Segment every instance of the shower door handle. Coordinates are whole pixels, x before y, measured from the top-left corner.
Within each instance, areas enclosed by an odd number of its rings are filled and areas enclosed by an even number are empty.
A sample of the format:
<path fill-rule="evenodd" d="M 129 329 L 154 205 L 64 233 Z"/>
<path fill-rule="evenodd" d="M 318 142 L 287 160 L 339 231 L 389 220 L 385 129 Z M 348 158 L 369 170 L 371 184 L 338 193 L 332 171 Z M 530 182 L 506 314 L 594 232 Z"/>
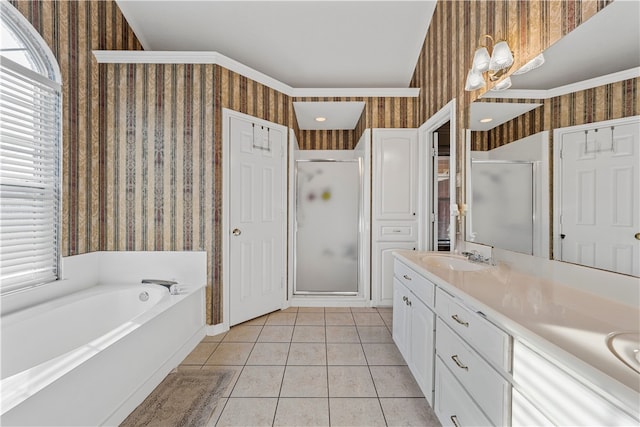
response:
<path fill-rule="evenodd" d="M 233 229 L 232 234 L 235 236 L 237 236 L 241 235 L 241 230 L 237 228 Z"/>

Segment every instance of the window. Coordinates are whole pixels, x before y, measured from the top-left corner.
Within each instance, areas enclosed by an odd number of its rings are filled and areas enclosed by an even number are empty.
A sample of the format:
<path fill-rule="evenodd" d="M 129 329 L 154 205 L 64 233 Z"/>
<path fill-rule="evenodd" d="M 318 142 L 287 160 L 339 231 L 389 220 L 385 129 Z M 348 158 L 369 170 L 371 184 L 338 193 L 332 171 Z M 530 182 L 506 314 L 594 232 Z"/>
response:
<path fill-rule="evenodd" d="M 45 43 L 19 12 L 6 2 L 0 2 L 1 29 L 0 40 L 0 289 L 3 294 L 12 291 L 55 281 L 59 275 L 60 193 L 61 99 L 58 66 Z"/>

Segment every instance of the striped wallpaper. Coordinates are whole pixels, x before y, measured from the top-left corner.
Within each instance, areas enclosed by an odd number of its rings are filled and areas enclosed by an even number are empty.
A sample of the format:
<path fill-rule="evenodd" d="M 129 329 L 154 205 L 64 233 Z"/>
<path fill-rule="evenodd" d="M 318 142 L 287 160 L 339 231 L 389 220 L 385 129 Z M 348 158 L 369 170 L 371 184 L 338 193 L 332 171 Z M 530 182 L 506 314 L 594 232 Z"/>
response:
<path fill-rule="evenodd" d="M 418 106 L 418 122 L 423 123 L 452 99 L 457 98 L 456 120 L 458 124 L 467 123 L 466 107 L 481 94 L 482 90 L 471 92 L 464 91 L 464 83 L 479 37 L 487 33 L 495 37 L 505 37 L 515 53 L 515 62 L 512 69 L 517 69 L 603 8 L 613 0 L 571 0 L 561 1 L 535 0 L 523 1 L 501 0 L 483 0 L 479 1 L 442 1 L 438 2 L 417 63 L 410 86 L 421 88 Z M 457 126 L 457 153 L 463 153 L 464 141 L 463 126 Z M 464 173 L 465 155 L 459 155 L 457 168 Z M 458 204 L 465 200 L 464 186 L 458 190 Z M 466 182 L 463 175 L 460 182 Z"/>
<path fill-rule="evenodd" d="M 99 68 L 92 53 L 94 49 L 127 50 L 139 50 L 141 46 L 114 1 L 22 1 L 10 0 L 12 4 L 29 20 L 52 50 L 59 63 L 62 75 L 63 143 L 63 187 L 61 252 L 63 256 L 79 254 L 98 250 L 102 247 L 100 202 L 101 194 L 101 152 L 100 141 L 104 128 L 101 124 L 104 105 L 104 87 Z"/>

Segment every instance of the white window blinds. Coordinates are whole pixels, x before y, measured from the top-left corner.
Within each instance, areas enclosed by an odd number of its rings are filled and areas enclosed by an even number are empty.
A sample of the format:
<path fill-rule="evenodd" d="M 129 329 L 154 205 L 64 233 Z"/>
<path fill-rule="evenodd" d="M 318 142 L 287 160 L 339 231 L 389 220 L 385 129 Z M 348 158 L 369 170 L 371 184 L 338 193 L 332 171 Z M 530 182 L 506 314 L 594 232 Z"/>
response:
<path fill-rule="evenodd" d="M 50 282 L 58 279 L 60 187 L 60 88 L 59 84 L 0 55 L 0 288 L 3 293 L 21 288 Z"/>

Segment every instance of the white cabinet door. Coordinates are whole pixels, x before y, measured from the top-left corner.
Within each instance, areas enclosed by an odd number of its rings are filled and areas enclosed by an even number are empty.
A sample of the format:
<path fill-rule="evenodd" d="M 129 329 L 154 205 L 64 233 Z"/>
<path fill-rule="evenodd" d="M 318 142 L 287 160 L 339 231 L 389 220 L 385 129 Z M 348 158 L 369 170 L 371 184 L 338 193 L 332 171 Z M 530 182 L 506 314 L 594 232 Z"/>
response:
<path fill-rule="evenodd" d="M 433 373 L 434 351 L 434 322 L 435 314 L 424 304 L 411 293 L 409 297 L 411 303 L 410 308 L 411 315 L 410 319 L 411 327 L 411 332 L 409 337 L 410 369 L 430 405 L 433 405 Z"/>
<path fill-rule="evenodd" d="M 416 129 L 373 129 L 373 138 L 374 165 L 373 178 L 374 217 L 378 220 L 411 220 L 416 219 L 418 173 L 417 169 L 418 161 L 418 137 Z"/>
<path fill-rule="evenodd" d="M 373 246 L 374 256 L 374 263 L 372 271 L 373 276 L 372 279 L 374 286 L 377 286 L 378 305 L 387 306 L 392 306 L 394 299 L 393 283 L 394 273 L 394 260 L 393 251 L 400 249 L 407 249 L 412 250 L 416 248 L 416 243 L 412 242 L 375 242 Z"/>
<path fill-rule="evenodd" d="M 394 297 L 393 314 L 393 340 L 408 364 L 409 362 L 409 338 L 411 327 L 411 320 L 409 307 L 406 303 L 406 298 L 408 298 L 409 292 L 408 290 L 401 282 L 394 278 L 393 281 L 393 293 Z"/>

